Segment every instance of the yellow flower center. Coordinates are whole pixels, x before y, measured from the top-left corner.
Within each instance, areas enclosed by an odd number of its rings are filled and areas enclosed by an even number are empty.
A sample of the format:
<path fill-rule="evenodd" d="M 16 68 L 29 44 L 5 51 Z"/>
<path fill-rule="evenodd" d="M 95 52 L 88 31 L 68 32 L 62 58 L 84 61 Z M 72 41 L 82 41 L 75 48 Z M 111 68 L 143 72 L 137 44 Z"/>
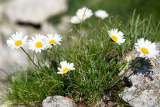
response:
<path fill-rule="evenodd" d="M 40 42 L 38 42 L 34 45 L 38 48 L 42 47 L 42 43 Z"/>
<path fill-rule="evenodd" d="M 52 44 L 56 42 L 55 40 L 50 40 L 49 43 Z"/>
<path fill-rule="evenodd" d="M 141 51 L 146 54 L 149 54 L 149 51 L 145 48 L 141 48 Z"/>
<path fill-rule="evenodd" d="M 102 16 L 99 16 L 99 18 L 102 18 Z"/>
<path fill-rule="evenodd" d="M 112 36 L 112 40 L 115 41 L 117 41 L 117 37 L 116 36 Z"/>
<path fill-rule="evenodd" d="M 15 46 L 19 46 L 23 43 L 22 42 L 21 40 L 17 40 L 15 43 Z"/>
<path fill-rule="evenodd" d="M 64 68 L 62 72 L 65 73 L 67 73 L 69 69 L 68 68 Z"/>
<path fill-rule="evenodd" d="M 83 17 L 86 17 L 86 14 L 84 14 Z"/>
<path fill-rule="evenodd" d="M 75 21 L 75 23 L 78 23 L 78 21 Z"/>

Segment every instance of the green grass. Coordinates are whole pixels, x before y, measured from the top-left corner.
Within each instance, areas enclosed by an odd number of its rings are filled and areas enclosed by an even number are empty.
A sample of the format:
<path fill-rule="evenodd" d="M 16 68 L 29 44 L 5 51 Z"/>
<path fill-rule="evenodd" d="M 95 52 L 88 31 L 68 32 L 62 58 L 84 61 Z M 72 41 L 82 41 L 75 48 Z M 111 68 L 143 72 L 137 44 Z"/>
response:
<path fill-rule="evenodd" d="M 147 18 L 138 16 L 134 13 L 130 19 L 125 24 L 117 18 L 111 17 L 99 23 L 97 18 L 92 18 L 84 21 L 82 28 L 81 33 L 79 33 L 79 25 L 73 25 L 72 31 L 67 33 L 63 37 L 62 46 L 56 46 L 55 50 L 58 62 L 67 60 L 67 62 L 74 63 L 76 70 L 70 71 L 62 76 L 56 74 L 57 69 L 54 58 L 53 50 L 51 49 L 46 50 L 46 51 L 55 67 L 55 70 L 51 65 L 48 68 L 45 64 L 46 60 L 50 64 L 50 63 L 47 57 L 43 58 L 39 58 L 39 63 L 40 71 L 29 69 L 15 76 L 14 80 L 10 78 L 8 79 L 9 87 L 7 91 L 7 99 L 17 104 L 23 104 L 33 106 L 40 106 L 42 102 L 47 96 L 51 96 L 58 95 L 66 96 L 73 99 L 77 102 L 79 102 L 81 97 L 87 100 L 88 106 L 92 106 L 96 104 L 98 100 L 102 98 L 104 94 L 110 95 L 110 93 L 115 93 L 111 95 L 114 97 L 114 101 L 118 102 L 122 106 L 130 106 L 118 97 L 118 93 L 123 90 L 124 85 L 122 81 L 115 82 L 121 69 L 125 66 L 125 62 L 120 64 L 121 59 L 126 53 L 134 48 L 134 44 L 138 38 L 142 38 L 148 39 L 153 42 L 160 41 L 159 25 L 154 25 L 151 18 Z M 113 28 L 117 28 L 124 33 L 124 38 L 127 40 L 121 46 L 112 41 L 108 34 L 108 31 Z M 101 61 L 101 58 L 109 43 L 112 43 L 108 49 L 107 53 Z M 67 75 L 71 78 L 74 88 L 72 86 Z M 85 29 L 86 33 L 81 34 Z M 95 23 L 91 23 L 94 21 Z"/>

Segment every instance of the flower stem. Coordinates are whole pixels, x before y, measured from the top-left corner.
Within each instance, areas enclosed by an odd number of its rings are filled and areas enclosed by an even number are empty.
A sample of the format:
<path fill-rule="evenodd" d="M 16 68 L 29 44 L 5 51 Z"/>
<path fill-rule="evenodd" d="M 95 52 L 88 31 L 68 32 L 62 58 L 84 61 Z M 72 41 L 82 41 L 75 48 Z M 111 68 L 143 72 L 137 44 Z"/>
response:
<path fill-rule="evenodd" d="M 56 70 L 52 62 L 47 53 L 43 50 L 42 50 L 49 60 L 51 64 L 55 71 L 56 73 Z"/>
<path fill-rule="evenodd" d="M 58 66 L 57 60 L 54 48 L 54 45 L 52 44 L 54 56 L 56 64 L 57 68 Z"/>
<path fill-rule="evenodd" d="M 38 70 L 40 71 L 40 69 L 38 67 L 31 58 L 25 50 L 21 47 L 21 50 L 22 48 L 23 52 L 25 52 L 25 53 L 29 58 Z"/>
<path fill-rule="evenodd" d="M 83 21 L 83 19 L 82 19 L 79 30 L 79 35 L 80 33 Z"/>
<path fill-rule="evenodd" d="M 83 17 L 81 22 L 79 30 L 79 35 L 81 30 L 81 29 L 84 17 Z M 86 8 L 83 15 L 84 15 L 88 7 L 87 5 Z"/>
<path fill-rule="evenodd" d="M 70 74 L 67 74 L 68 78 L 69 79 L 71 84 L 72 84 L 72 87 L 74 90 L 75 93 L 75 87 L 74 89 L 73 83 L 69 75 Z"/>
<path fill-rule="evenodd" d="M 111 43 L 110 41 L 108 46 L 103 54 L 103 56 L 101 58 L 97 68 L 98 69 L 105 55 L 108 50 Z"/>
<path fill-rule="evenodd" d="M 99 25 L 101 22 L 101 18 L 99 18 Z"/>

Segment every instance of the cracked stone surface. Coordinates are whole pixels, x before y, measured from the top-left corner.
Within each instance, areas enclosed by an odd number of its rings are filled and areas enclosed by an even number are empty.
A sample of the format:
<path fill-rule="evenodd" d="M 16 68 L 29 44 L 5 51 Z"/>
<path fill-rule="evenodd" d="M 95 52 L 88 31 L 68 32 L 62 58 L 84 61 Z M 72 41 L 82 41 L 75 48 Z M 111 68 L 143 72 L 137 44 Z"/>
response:
<path fill-rule="evenodd" d="M 160 107 L 160 54 L 158 55 L 157 55 L 156 59 L 150 59 L 140 58 L 136 64 L 125 74 L 125 79 L 126 77 L 129 83 L 130 81 L 131 87 L 125 87 L 124 91 L 118 95 L 124 100 L 134 107 Z M 125 67 L 125 69 L 130 65 L 137 59 L 138 54 L 135 50 L 128 54 L 125 60 L 128 61 L 128 66 Z M 157 47 L 160 53 L 160 43 L 156 43 Z M 125 71 L 123 71 L 119 74 L 121 74 Z"/>

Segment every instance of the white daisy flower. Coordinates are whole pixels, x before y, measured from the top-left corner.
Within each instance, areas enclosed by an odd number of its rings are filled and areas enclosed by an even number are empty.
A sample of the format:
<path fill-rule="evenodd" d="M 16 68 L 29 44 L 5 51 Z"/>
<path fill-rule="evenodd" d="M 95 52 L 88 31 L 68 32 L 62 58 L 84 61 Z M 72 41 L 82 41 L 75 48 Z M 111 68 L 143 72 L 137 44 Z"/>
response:
<path fill-rule="evenodd" d="M 71 70 L 75 70 L 74 65 L 73 63 L 67 63 L 67 61 L 64 61 L 60 62 L 60 64 L 62 68 L 60 68 L 58 67 L 59 72 L 56 73 L 58 74 L 64 74 Z"/>
<path fill-rule="evenodd" d="M 54 45 L 58 44 L 61 45 L 60 42 L 61 40 L 62 42 L 62 37 L 59 36 L 61 35 L 55 34 L 54 36 L 51 34 L 47 34 L 48 37 L 45 38 L 45 44 L 47 48 L 51 47 L 52 43 Z"/>
<path fill-rule="evenodd" d="M 81 22 L 79 18 L 77 16 L 73 16 L 73 18 L 72 16 L 70 22 L 74 24 L 77 24 Z"/>
<path fill-rule="evenodd" d="M 118 44 L 121 45 L 121 43 L 125 42 L 124 36 L 122 35 L 124 35 L 120 30 L 118 33 L 118 29 L 110 29 L 112 30 L 108 31 L 109 36 L 111 37 L 113 41 L 114 41 Z"/>
<path fill-rule="evenodd" d="M 78 11 L 76 13 L 77 17 L 78 16 L 80 20 L 84 20 L 91 17 L 93 15 L 92 10 L 91 10 L 86 7 L 82 7 L 84 8 L 78 9 Z"/>
<path fill-rule="evenodd" d="M 151 43 L 151 42 L 147 40 L 145 42 L 144 38 L 140 38 L 140 40 L 139 38 L 137 43 L 135 43 L 135 47 L 140 54 L 140 57 L 157 58 L 156 57 L 158 54 L 158 50 L 156 50 L 156 46 L 155 43 Z"/>
<path fill-rule="evenodd" d="M 7 43 L 9 47 L 10 45 L 12 49 L 16 48 L 17 49 L 21 47 L 25 44 L 26 44 L 28 36 L 26 36 L 23 38 L 22 39 L 23 35 L 22 32 L 18 33 L 17 31 L 16 34 L 11 35 L 11 39 L 10 37 L 8 41 L 7 39 Z"/>
<path fill-rule="evenodd" d="M 45 41 L 44 40 L 46 37 L 42 35 L 38 34 L 40 35 L 36 35 L 36 38 L 32 37 L 32 40 L 29 40 L 28 45 L 29 45 L 29 49 L 33 50 L 34 51 L 37 53 L 37 52 L 41 53 L 41 50 L 44 50 L 45 46 Z"/>
<path fill-rule="evenodd" d="M 102 20 L 107 17 L 109 16 L 107 12 L 103 10 L 99 10 L 95 12 L 95 16 L 101 18 Z"/>

